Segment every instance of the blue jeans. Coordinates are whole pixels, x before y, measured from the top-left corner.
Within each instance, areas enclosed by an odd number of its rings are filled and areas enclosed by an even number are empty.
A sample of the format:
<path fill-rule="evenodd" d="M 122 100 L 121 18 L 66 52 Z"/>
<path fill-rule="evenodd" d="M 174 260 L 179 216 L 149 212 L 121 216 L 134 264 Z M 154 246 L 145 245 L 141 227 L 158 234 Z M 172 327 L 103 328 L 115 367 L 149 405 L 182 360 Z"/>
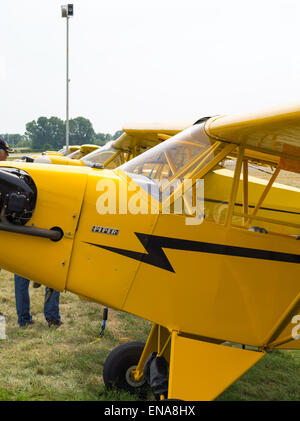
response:
<path fill-rule="evenodd" d="M 23 326 L 32 321 L 32 317 L 30 313 L 30 306 L 29 285 L 30 281 L 27 279 L 15 274 L 14 276 L 15 280 L 15 291 L 16 307 L 18 318 L 18 325 Z M 59 301 L 60 293 L 57 291 L 53 291 L 52 295 L 49 301 L 44 304 L 44 315 L 47 321 L 48 320 L 52 319 L 56 321 L 60 321 L 59 306 Z M 46 286 L 45 297 L 49 289 Z"/>

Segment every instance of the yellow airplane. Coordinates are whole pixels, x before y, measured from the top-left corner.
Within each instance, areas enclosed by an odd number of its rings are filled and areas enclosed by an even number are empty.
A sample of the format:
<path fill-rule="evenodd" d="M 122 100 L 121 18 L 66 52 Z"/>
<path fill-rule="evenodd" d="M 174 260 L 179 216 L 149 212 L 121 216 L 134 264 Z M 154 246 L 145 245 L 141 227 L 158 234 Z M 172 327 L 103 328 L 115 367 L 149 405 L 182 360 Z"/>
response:
<path fill-rule="evenodd" d="M 47 151 L 43 152 L 40 154 L 39 155 L 27 156 L 26 155 L 22 157 L 21 161 L 28 162 L 34 162 L 36 158 L 37 159 L 41 159 L 40 158 L 48 155 L 58 157 L 56 156 L 63 157 L 69 156 L 72 154 L 79 149 L 80 149 L 80 146 L 75 145 L 71 145 L 70 147 L 69 145 L 69 149 L 68 154 L 66 147 L 64 147 L 58 151 Z"/>
<path fill-rule="evenodd" d="M 57 155 L 62 156 L 66 156 L 71 154 L 81 148 L 80 147 L 79 145 L 70 145 L 68 151 L 68 153 L 66 147 L 64 147 L 58 151 L 47 151 L 42 154 Z"/>
<path fill-rule="evenodd" d="M 0 257 L 0 267 L 60 291 L 67 290 L 103 305 L 135 315 L 154 323 L 146 343 L 131 342 L 118 346 L 107 358 L 103 371 L 105 386 L 134 391 L 140 390 L 148 383 L 158 399 L 213 400 L 272 349 L 300 349 L 300 222 L 300 108 L 246 115 L 205 118 L 113 170 L 99 170 L 95 168 L 8 162 L 0 164 L 0 239 L 3 245 Z M 166 129 L 132 127 L 131 132 L 140 137 L 168 137 L 171 133 Z"/>
<path fill-rule="evenodd" d="M 139 127 L 130 125 L 126 125 L 123 129 L 124 133 L 116 140 L 107 142 L 104 146 L 100 147 L 93 145 L 83 145 L 80 150 L 66 157 L 60 157 L 48 155 L 39 156 L 34 162 L 39 163 L 95 167 L 99 169 L 103 168 L 114 169 L 143 152 L 174 135 L 193 124 L 193 122 L 182 122 L 175 124 L 162 125 L 157 123 L 152 125 L 146 129 L 142 126 Z M 92 146 L 92 150 L 88 150 L 86 146 Z"/>
<path fill-rule="evenodd" d="M 60 152 L 56 153 L 48 153 L 40 155 L 35 158 L 33 162 L 38 163 L 56 164 L 63 165 L 82 165 L 80 159 L 85 156 L 98 149 L 99 149 L 99 145 L 89 144 L 85 144 L 78 147 L 74 148 L 70 146 L 69 149 L 69 154 L 65 155 L 61 155 Z"/>

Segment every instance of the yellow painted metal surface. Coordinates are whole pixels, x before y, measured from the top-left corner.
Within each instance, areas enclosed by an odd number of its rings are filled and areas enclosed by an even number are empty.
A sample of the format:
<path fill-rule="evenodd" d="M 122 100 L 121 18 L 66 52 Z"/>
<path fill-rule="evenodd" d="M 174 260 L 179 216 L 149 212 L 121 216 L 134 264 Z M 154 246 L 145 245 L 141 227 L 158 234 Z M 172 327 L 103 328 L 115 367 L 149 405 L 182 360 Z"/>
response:
<path fill-rule="evenodd" d="M 118 247 L 126 249 L 131 248 L 141 252 L 145 251 L 133 232 L 152 233 L 158 215 L 139 215 L 125 214 L 116 216 L 110 214 L 102 215 L 97 212 L 97 201 L 100 195 L 97 185 L 100 179 L 112 181 L 118 185 L 126 182 L 109 170 L 94 170 L 90 169 L 84 204 L 82 209 L 82 213 L 74 245 L 68 281 L 67 289 L 111 307 L 122 309 L 139 265 L 140 261 L 117 255 L 95 245 Z M 93 225 L 119 229 L 118 236 L 101 234 L 92 231 Z M 134 193 L 128 194 L 128 201 Z"/>
<path fill-rule="evenodd" d="M 204 222 L 192 229 L 185 224 L 185 217 L 177 215 L 159 215 L 153 234 L 164 237 L 205 243 L 213 245 L 224 245 L 224 249 L 219 249 L 219 253 L 211 253 L 163 248 L 165 253 L 174 270 L 174 273 L 146 264 L 140 265 L 131 287 L 124 306 L 124 310 L 161 324 L 169 328 L 212 338 L 216 338 L 256 346 L 266 345 L 270 332 L 290 304 L 300 292 L 299 284 L 300 268 L 298 264 L 258 259 L 254 257 L 257 250 L 266 250 L 299 254 L 299 245 L 296 239 L 261 234 L 237 228 L 228 228 L 211 222 Z M 252 249 L 253 257 L 239 257 L 226 254 L 227 246 Z M 128 241 L 127 250 L 137 250 L 137 241 Z M 125 263 L 127 257 L 116 255 L 115 259 Z M 147 300 L 141 299 L 147 289 Z"/>
<path fill-rule="evenodd" d="M 213 400 L 251 367 L 259 361 L 265 354 L 264 352 L 258 352 L 240 349 L 227 346 L 219 345 L 178 336 L 176 332 L 173 332 L 172 337 L 168 398 L 193 401 L 204 401 Z"/>
<path fill-rule="evenodd" d="M 63 156 L 47 155 L 47 156 L 51 161 L 52 164 L 61 165 L 83 166 L 85 166 L 85 165 L 82 160 L 76 159 L 72 159 L 67 156 Z"/>
<path fill-rule="evenodd" d="M 74 153 L 70 153 L 69 155 L 65 156 L 59 156 L 55 154 L 47 154 L 47 157 L 51 160 L 51 164 L 64 165 L 85 166 L 84 162 L 80 160 L 82 159 L 81 158 L 98 149 L 99 149 L 99 145 L 89 144 L 84 144 L 79 147 L 78 150 L 75 150 Z"/>
<path fill-rule="evenodd" d="M 152 327 L 146 343 L 144 349 L 137 366 L 133 374 L 136 381 L 140 381 L 143 377 L 143 370 L 148 357 L 151 353 L 156 352 L 159 357 L 163 356 L 168 363 L 170 363 L 170 340 L 171 334 L 168 330 L 161 326 L 154 324 Z"/>
<path fill-rule="evenodd" d="M 29 225 L 33 225 L 39 228 L 50 229 L 58 226 L 64 231 L 64 238 L 56 243 L 48 239 L 0 231 L 0 243 L 5 246 L 2 250 L 0 267 L 23 276 L 37 282 L 61 291 L 65 288 L 76 228 L 79 218 L 87 180 L 87 168 L 83 168 L 79 171 L 68 167 L 55 166 L 42 164 L 18 163 L 18 167 L 29 173 L 36 185 L 38 191 L 36 207 Z M 9 162 L 2 162 L 0 167 L 15 167 L 15 163 Z"/>

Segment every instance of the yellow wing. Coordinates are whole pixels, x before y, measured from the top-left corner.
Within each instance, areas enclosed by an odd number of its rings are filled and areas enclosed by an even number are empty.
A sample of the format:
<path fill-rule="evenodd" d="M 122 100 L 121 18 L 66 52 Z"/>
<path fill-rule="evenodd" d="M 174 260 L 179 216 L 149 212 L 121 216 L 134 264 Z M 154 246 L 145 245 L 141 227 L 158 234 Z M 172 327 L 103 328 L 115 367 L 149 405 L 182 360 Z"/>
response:
<path fill-rule="evenodd" d="M 184 122 L 152 123 L 129 124 L 125 124 L 123 128 L 124 134 L 118 139 L 114 141 L 113 146 L 117 149 L 126 150 L 135 146 L 139 146 L 147 148 L 152 147 L 171 136 L 173 136 L 185 129 L 189 127 L 195 123 L 194 121 L 186 121 Z"/>
<path fill-rule="evenodd" d="M 300 108 L 290 108 L 283 110 L 271 111 L 249 114 L 244 114 L 233 116 L 225 116 L 215 117 L 207 121 L 205 129 L 208 135 L 213 139 L 233 143 L 244 145 L 252 149 L 266 153 L 271 153 L 282 157 L 300 161 Z"/>
<path fill-rule="evenodd" d="M 80 150 L 84 157 L 84 155 L 86 155 L 99 148 L 100 147 L 94 144 L 85 144 L 80 146 Z"/>

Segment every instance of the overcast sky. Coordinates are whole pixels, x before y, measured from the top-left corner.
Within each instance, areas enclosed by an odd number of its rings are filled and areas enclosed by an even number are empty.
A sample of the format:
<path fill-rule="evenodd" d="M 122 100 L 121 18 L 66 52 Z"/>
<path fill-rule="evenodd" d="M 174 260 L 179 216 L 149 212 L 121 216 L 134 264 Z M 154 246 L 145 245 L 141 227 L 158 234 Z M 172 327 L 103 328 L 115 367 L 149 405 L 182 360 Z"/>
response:
<path fill-rule="evenodd" d="M 81 115 L 90 119 L 96 132 L 113 132 L 120 129 L 125 122 L 195 120 L 203 116 L 259 109 L 300 102 L 300 0 L 108 0 L 75 0 L 74 5 L 74 17 L 70 19 L 70 119 Z M 65 2 L 54 0 L 0 0 L 0 133 L 24 133 L 26 123 L 42 116 L 57 116 L 65 120 L 65 56 L 66 20 L 61 17 L 60 5 Z"/>

